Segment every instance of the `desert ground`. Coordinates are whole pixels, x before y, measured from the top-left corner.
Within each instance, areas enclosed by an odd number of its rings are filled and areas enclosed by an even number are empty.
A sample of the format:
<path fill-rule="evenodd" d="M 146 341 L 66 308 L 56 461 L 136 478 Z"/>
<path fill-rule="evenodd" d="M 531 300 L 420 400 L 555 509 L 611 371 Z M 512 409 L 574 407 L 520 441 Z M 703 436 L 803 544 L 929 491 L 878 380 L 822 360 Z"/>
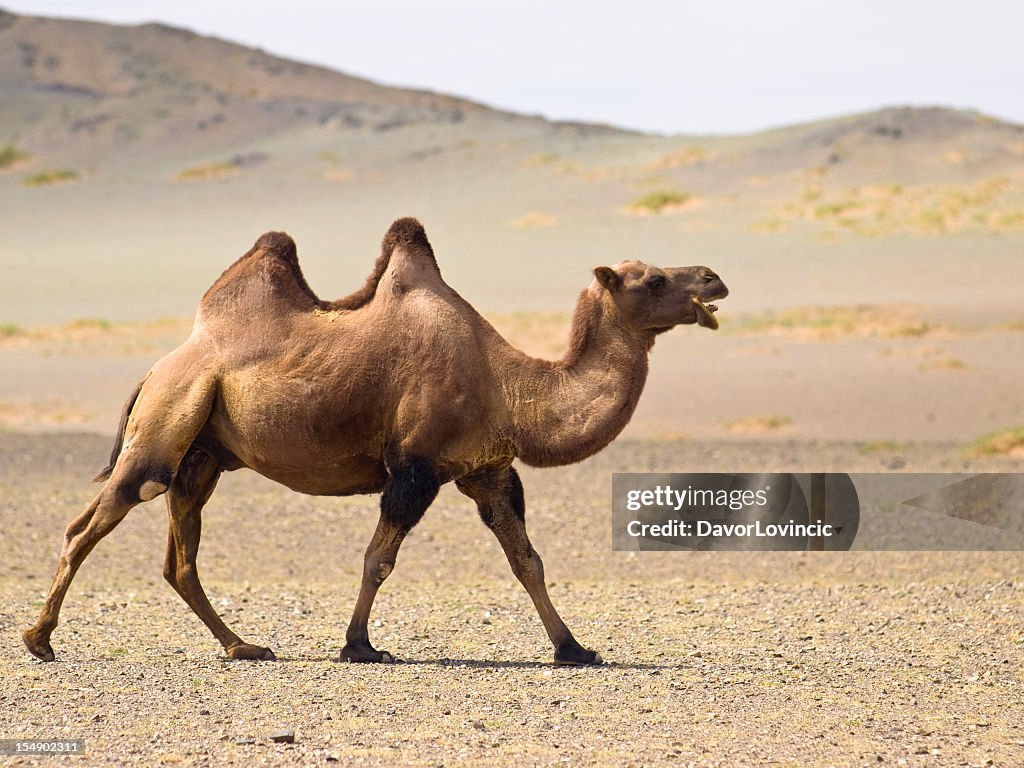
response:
<path fill-rule="evenodd" d="M 1 576 L 0 731 L 12 737 L 84 738 L 90 765 L 786 765 L 1019 765 L 1024 758 L 1020 705 L 1023 590 L 1020 552 L 783 554 L 611 552 L 608 504 L 612 470 L 730 470 L 741 464 L 884 472 L 894 456 L 849 443 L 787 442 L 621 441 L 591 461 L 562 470 L 524 470 L 529 527 L 546 564 L 551 596 L 580 640 L 604 654 L 605 667 L 581 669 L 554 667 L 540 621 L 469 501 L 447 487 L 407 543 L 375 607 L 370 636 L 401 659 L 390 667 L 335 663 L 358 584 L 362 550 L 376 520 L 375 498 L 323 499 L 297 496 L 250 473 L 227 475 L 207 509 L 200 568 L 212 601 L 242 636 L 274 648 L 278 662 L 228 662 L 212 637 L 160 577 L 166 523 L 160 500 L 138 508 L 91 555 L 70 592 L 55 639 L 56 663 L 38 663 L 21 647 L 17 632 L 30 621 L 45 591 L 64 522 L 91 498 L 87 478 L 109 446 L 95 435 L 5 435 L 0 444 Z M 905 469 L 1014 470 L 1019 461 L 965 460 L 956 445 L 901 448 Z M 278 728 L 295 731 L 293 745 L 269 741 Z M 14 764 L 50 764 L 58 758 L 4 758 Z"/>
<path fill-rule="evenodd" d="M 964 110 L 895 108 L 742 137 L 650 136 L 503 113 L 440 95 L 398 91 L 158 25 L 127 28 L 17 18 L 0 12 L 0 268 L 0 738 L 83 738 L 87 765 L 971 765 L 1024 765 L 1022 686 L 1024 578 L 1021 552 L 716 553 L 611 551 L 612 472 L 1020 472 L 1024 466 L 1024 129 Z M 595 267 L 635 258 L 664 266 L 707 264 L 730 286 L 714 333 L 690 325 L 659 337 L 638 411 L 616 444 L 583 464 L 548 470 L 523 469 L 529 531 L 545 562 L 551 597 L 581 642 L 603 654 L 602 668 L 557 668 L 534 608 L 468 500 L 448 486 L 408 540 L 371 616 L 371 639 L 401 660 L 393 665 L 336 664 L 379 500 L 301 497 L 245 471 L 225 475 L 206 510 L 199 568 L 212 601 L 239 635 L 275 650 L 277 663 L 232 662 L 161 577 L 167 519 L 160 500 L 138 507 L 88 558 L 66 599 L 51 665 L 34 660 L 20 643 L 48 588 L 65 525 L 92 499 L 91 477 L 106 461 L 122 404 L 149 365 L 187 338 L 201 293 L 266 230 L 287 230 L 296 240 L 305 277 L 323 298 L 341 297 L 363 284 L 391 220 L 408 214 L 424 222 L 444 277 L 511 341 L 532 354 L 556 359 L 566 348 L 573 305 Z M 52 764 L 61 758 L 1 757 L 4 764 Z M 270 741 L 277 728 L 295 731 L 291 745 Z"/>

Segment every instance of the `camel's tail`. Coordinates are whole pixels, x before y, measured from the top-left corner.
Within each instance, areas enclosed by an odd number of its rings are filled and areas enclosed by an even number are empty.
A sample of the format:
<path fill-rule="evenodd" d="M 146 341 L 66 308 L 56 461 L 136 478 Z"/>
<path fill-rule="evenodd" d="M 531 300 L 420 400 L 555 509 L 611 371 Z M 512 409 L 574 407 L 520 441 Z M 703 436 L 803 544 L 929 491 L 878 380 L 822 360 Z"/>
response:
<path fill-rule="evenodd" d="M 100 482 L 109 479 L 123 447 L 125 429 L 132 410 L 149 375 L 149 373 L 141 379 L 124 405 L 116 435 L 115 441 L 108 465 L 93 478 L 93 482 Z"/>

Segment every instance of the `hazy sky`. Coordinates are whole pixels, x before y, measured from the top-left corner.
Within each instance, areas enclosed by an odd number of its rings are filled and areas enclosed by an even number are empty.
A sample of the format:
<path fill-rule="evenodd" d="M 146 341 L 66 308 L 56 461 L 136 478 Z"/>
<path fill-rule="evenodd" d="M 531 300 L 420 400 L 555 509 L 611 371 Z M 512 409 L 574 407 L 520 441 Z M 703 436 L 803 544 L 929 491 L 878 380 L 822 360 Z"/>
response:
<path fill-rule="evenodd" d="M 192 0 L 170 2 L 69 0 L 0 0 L 11 11 L 132 23 L 156 20 L 262 48 L 277 54 L 327 66 L 389 84 L 415 86 L 464 96 L 496 106 L 550 117 L 603 122 L 661 132 L 704 133 L 742 132 L 891 105 L 936 104 L 975 109 L 1024 124 L 1024 0 L 853 0 L 702 0 L 698 2 L 560 0 L 509 2 L 478 0 L 365 0 L 359 3 L 316 0 L 232 3 Z"/>

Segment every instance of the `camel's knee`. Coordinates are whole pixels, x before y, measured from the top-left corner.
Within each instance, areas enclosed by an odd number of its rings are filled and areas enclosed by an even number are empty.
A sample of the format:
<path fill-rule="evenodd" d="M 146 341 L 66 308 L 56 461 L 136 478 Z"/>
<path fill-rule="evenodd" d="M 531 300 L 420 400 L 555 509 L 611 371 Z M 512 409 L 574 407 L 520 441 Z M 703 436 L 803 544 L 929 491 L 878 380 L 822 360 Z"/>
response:
<path fill-rule="evenodd" d="M 525 549 L 519 551 L 509 558 L 510 564 L 514 574 L 520 581 L 525 581 L 538 579 L 543 581 L 544 575 L 544 569 L 543 562 L 539 554 L 528 544 Z"/>
<path fill-rule="evenodd" d="M 191 583 L 198 579 L 197 571 L 195 565 L 191 563 L 186 563 L 178 562 L 175 571 L 175 576 L 176 582 L 180 587 Z"/>
<path fill-rule="evenodd" d="M 390 476 L 381 499 L 381 509 L 383 518 L 405 530 L 411 529 L 421 518 L 438 493 L 440 485 L 437 475 L 432 465 L 424 459 L 407 458 L 389 467 Z"/>
<path fill-rule="evenodd" d="M 163 577 L 171 587 L 177 589 L 178 586 L 176 562 L 169 561 L 165 563 L 163 570 Z"/>
<path fill-rule="evenodd" d="M 365 573 L 378 587 L 390 576 L 394 569 L 395 564 L 395 560 L 376 560 L 368 559 L 365 565 Z"/>
<path fill-rule="evenodd" d="M 490 530 L 497 532 L 499 528 L 520 525 L 525 522 L 525 500 L 523 486 L 518 474 L 514 468 L 510 467 L 502 474 L 492 474 L 479 478 L 464 478 L 456 482 L 461 491 L 477 502 L 480 518 Z M 510 517 L 514 518 L 519 522 L 511 522 Z"/>

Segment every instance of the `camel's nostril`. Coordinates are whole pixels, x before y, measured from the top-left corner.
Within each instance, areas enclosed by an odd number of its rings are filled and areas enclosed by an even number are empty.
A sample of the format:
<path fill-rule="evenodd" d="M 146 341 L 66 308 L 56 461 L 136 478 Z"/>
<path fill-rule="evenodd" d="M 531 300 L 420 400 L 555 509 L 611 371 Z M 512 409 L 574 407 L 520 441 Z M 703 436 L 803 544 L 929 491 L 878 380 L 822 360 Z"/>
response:
<path fill-rule="evenodd" d="M 705 266 L 697 267 L 697 278 L 704 282 L 710 282 L 719 279 L 717 274 L 711 269 Z"/>

